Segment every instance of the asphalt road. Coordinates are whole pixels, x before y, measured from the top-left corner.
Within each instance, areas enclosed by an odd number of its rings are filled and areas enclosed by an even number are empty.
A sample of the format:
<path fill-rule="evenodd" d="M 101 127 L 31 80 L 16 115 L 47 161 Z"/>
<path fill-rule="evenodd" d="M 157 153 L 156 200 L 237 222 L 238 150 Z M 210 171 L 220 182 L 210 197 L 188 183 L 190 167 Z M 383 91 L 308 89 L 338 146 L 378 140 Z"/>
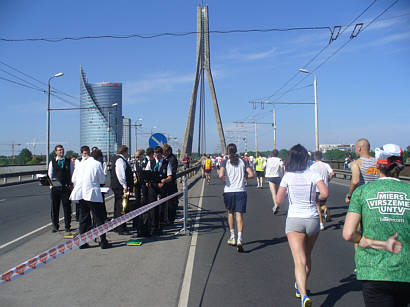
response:
<path fill-rule="evenodd" d="M 286 206 L 280 209 L 278 215 L 272 216 L 272 200 L 266 182 L 263 190 L 255 190 L 255 180 L 251 180 L 248 189 L 248 209 L 245 216 L 244 243 L 245 253 L 240 253 L 226 244 L 229 234 L 222 197 L 223 183 L 213 177 L 211 184 L 204 187 L 204 195 L 200 194 L 203 183 L 201 179 L 190 191 L 189 205 L 192 215 L 196 212 L 199 200 L 202 199 L 202 211 L 199 226 L 193 272 L 189 293 L 188 306 L 300 306 L 300 300 L 295 298 L 293 270 L 293 262 L 284 231 L 286 214 Z M 192 244 L 190 236 L 176 236 L 175 232 L 180 224 L 166 228 L 163 236 L 144 239 L 142 246 L 134 248 L 123 245 L 127 239 L 110 232 L 107 238 L 114 243 L 114 248 L 103 251 L 96 247 L 85 250 L 76 250 L 28 274 L 0 287 L 0 306 L 177 306 L 189 250 Z M 351 275 L 354 265 L 352 245 L 344 241 L 341 236 L 346 209 L 343 199 L 348 187 L 338 184 L 331 184 L 328 204 L 332 211 L 332 220 L 321 233 L 313 251 L 312 273 L 308 283 L 314 306 L 363 306 L 360 284 Z M 34 183 L 0 188 L 0 246 L 5 243 L 50 222 L 49 190 Z M 63 241 L 63 233 L 52 234 L 50 226 L 41 231 L 0 250 L 0 273 Z"/>
<path fill-rule="evenodd" d="M 267 182 L 262 190 L 256 188 L 254 179 L 247 188 L 248 194 L 247 212 L 245 216 L 244 239 L 244 253 L 237 253 L 236 248 L 227 245 L 229 234 L 222 196 L 223 186 L 215 177 L 210 185 L 206 185 L 195 261 L 189 302 L 189 306 L 300 306 L 300 300 L 295 297 L 293 260 L 284 230 L 287 205 L 281 208 L 278 214 L 274 216 L 271 210 L 273 204 Z M 307 287 L 311 292 L 310 296 L 314 306 L 362 306 L 361 285 L 351 275 L 354 265 L 353 245 L 342 240 L 342 229 L 347 207 L 343 201 L 348 186 L 330 184 L 330 195 L 328 204 L 331 209 L 332 220 L 320 234 L 312 255 L 312 271 Z"/>
<path fill-rule="evenodd" d="M 49 187 L 40 186 L 38 182 L 10 186 L 0 187 L 0 246 L 21 236 L 45 225 L 50 223 L 50 192 Z M 60 216 L 62 217 L 63 213 L 61 208 Z M 43 231 L 47 231 L 45 228 Z"/>

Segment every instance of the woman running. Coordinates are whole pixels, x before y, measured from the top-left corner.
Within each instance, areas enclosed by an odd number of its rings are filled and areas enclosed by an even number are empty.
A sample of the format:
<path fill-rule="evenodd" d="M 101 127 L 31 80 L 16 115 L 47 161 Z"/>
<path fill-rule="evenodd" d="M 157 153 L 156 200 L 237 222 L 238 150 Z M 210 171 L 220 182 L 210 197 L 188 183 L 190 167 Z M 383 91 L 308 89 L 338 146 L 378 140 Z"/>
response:
<path fill-rule="evenodd" d="M 286 172 L 281 182 L 276 198 L 276 204 L 281 205 L 285 200 L 287 196 L 289 200 L 289 206 L 285 229 L 295 265 L 296 291 L 296 297 L 301 298 L 301 303 L 302 307 L 309 307 L 313 304 L 306 292 L 306 282 L 311 270 L 311 253 L 320 230 L 320 222 L 318 210 L 316 202 L 316 186 L 319 191 L 319 201 L 328 198 L 328 189 L 319 174 L 314 173 L 307 167 L 310 160 L 307 150 L 301 145 L 297 144 L 291 148 L 285 166 Z"/>
<path fill-rule="evenodd" d="M 242 240 L 243 224 L 243 215 L 246 211 L 247 195 L 244 182 L 245 178 L 245 174 L 247 174 L 249 179 L 254 177 L 253 172 L 247 163 L 237 155 L 237 149 L 236 145 L 231 143 L 227 147 L 228 158 L 223 161 L 219 170 L 219 178 L 225 181 L 224 193 L 223 195 L 226 208 L 228 211 L 228 221 L 230 232 L 230 237 L 228 241 L 229 245 L 237 246 L 238 252 L 243 252 Z M 235 236 L 234 213 L 236 217 L 237 231 L 237 242 Z"/>

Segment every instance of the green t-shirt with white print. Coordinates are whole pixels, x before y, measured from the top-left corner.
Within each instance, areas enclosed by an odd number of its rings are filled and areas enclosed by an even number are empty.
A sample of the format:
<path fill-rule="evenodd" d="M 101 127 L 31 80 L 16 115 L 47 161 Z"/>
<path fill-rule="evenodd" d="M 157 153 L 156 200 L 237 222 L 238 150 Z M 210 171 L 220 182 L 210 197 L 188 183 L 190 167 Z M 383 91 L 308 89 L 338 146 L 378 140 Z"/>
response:
<path fill-rule="evenodd" d="M 379 179 L 361 186 L 356 189 L 352 196 L 348 211 L 357 213 L 361 215 L 362 225 L 362 235 L 369 239 L 385 241 L 397 232 L 399 236 L 395 239 L 402 243 L 403 247 L 399 254 L 394 254 L 384 250 L 378 250 L 358 247 L 355 257 L 358 280 L 372 280 L 406 282 L 410 282 L 410 231 L 409 227 L 410 217 L 410 184 L 406 183 L 394 178 L 387 177 Z"/>

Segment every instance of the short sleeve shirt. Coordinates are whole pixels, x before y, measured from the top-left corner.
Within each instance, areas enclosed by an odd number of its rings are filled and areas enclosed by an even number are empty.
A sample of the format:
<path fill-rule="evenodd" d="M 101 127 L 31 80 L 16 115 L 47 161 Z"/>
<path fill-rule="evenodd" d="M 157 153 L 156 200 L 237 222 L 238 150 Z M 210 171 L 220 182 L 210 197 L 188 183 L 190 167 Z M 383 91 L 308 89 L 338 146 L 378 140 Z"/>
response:
<path fill-rule="evenodd" d="M 277 157 L 272 157 L 267 159 L 265 173 L 265 177 L 269 178 L 280 177 L 282 176 L 282 169 L 283 163 L 281 159 Z"/>
<path fill-rule="evenodd" d="M 362 227 L 362 235 L 369 239 L 385 241 L 397 232 L 398 234 L 397 240 L 403 244 L 402 251 L 398 254 L 394 254 L 384 250 L 378 250 L 358 247 L 355 256 L 358 280 L 372 280 L 406 282 L 410 282 L 410 237 L 409 233 L 410 213 L 410 184 L 401 181 L 393 178 L 382 178 L 359 187 L 353 192 L 348 211 L 357 213 L 361 215 Z"/>
<path fill-rule="evenodd" d="M 319 174 L 313 172 L 309 169 L 303 170 L 305 171 L 288 172 L 284 175 L 279 186 L 287 188 L 289 204 L 288 217 L 309 218 L 317 218 L 319 217 L 316 205 L 316 186 L 319 181 L 322 180 Z"/>
<path fill-rule="evenodd" d="M 321 161 L 315 161 L 310 167 L 311 170 L 319 174 L 326 185 L 327 187 L 328 185 L 330 175 L 333 171 L 329 164 L 325 163 Z M 318 193 L 318 188 L 317 191 Z"/>
<path fill-rule="evenodd" d="M 226 183 L 225 181 L 224 193 L 231 192 L 241 192 L 246 191 L 244 180 L 246 171 L 246 169 L 248 166 L 246 162 L 239 157 L 239 163 L 235 166 L 230 163 L 230 159 L 227 159 L 222 162 L 220 166 L 224 168 Z"/>

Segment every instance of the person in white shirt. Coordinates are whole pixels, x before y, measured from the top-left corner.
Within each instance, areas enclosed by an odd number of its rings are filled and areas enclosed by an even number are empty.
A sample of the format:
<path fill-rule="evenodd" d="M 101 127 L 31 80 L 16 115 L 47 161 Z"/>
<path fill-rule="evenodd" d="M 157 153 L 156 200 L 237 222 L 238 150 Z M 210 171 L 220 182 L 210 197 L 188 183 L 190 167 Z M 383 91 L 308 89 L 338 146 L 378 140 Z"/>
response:
<path fill-rule="evenodd" d="M 330 165 L 326 163 L 321 161 L 322 159 L 322 152 L 316 151 L 314 154 L 314 159 L 315 161 L 310 167 L 311 170 L 319 174 L 327 187 L 329 182 L 334 175 L 334 172 Z M 320 229 L 324 231 L 324 226 L 323 222 L 322 211 L 323 210 L 326 222 L 329 222 L 331 219 L 330 215 L 330 211 L 326 205 L 327 199 L 319 200 L 318 197 L 319 191 L 316 187 L 316 195 L 317 193 L 316 201 L 319 208 L 320 225 Z"/>
<path fill-rule="evenodd" d="M 306 293 L 306 282 L 310 273 L 311 263 L 311 253 L 320 231 L 320 223 L 318 209 L 316 203 L 316 186 L 319 190 L 319 195 L 318 199 L 326 199 L 328 196 L 328 189 L 319 174 L 313 172 L 308 168 L 309 156 L 307 151 L 302 145 L 298 144 L 291 148 L 285 165 L 286 172 L 282 179 L 276 198 L 277 205 L 281 205 L 288 196 L 289 206 L 285 230 L 294 261 L 296 282 L 295 285 L 297 297 L 301 297 L 302 306 L 311 306 L 312 302 Z"/>
<path fill-rule="evenodd" d="M 252 170 L 244 160 L 238 157 L 236 145 L 231 143 L 227 147 L 227 151 L 229 158 L 224 160 L 221 164 L 219 171 L 219 178 L 225 181 L 224 194 L 223 193 L 225 206 L 228 211 L 228 222 L 230 230 L 230 238 L 227 244 L 237 246 L 238 252 L 243 252 L 242 238 L 243 226 L 243 215 L 246 211 L 247 195 L 245 187 L 245 174 L 247 174 L 249 178 L 253 178 L 254 175 Z M 238 239 L 236 242 L 235 235 L 234 215 L 235 213 L 238 235 Z"/>
<path fill-rule="evenodd" d="M 82 159 L 81 162 L 77 164 L 72 177 L 74 188 L 70 196 L 70 200 L 75 200 L 79 201 L 80 216 L 79 219 L 79 230 L 80 234 L 87 232 L 90 225 L 90 210 L 94 218 L 96 227 L 104 224 L 104 215 L 103 200 L 100 185 L 105 183 L 105 177 L 101 163 L 90 156 L 90 150 L 88 146 L 81 146 Z M 107 241 L 105 233 L 100 236 L 100 248 L 105 249 L 111 247 L 111 244 Z M 79 247 L 82 249 L 89 247 L 88 243 L 87 243 Z"/>
<path fill-rule="evenodd" d="M 269 185 L 272 196 L 273 202 L 273 206 L 272 211 L 274 215 L 275 213 L 276 215 L 278 206 L 276 205 L 275 200 L 276 194 L 279 188 L 280 182 L 283 175 L 283 163 L 281 159 L 278 157 L 279 152 L 276 148 L 272 153 L 272 157 L 268 158 L 266 162 L 265 175 L 266 180 L 269 182 Z"/>

